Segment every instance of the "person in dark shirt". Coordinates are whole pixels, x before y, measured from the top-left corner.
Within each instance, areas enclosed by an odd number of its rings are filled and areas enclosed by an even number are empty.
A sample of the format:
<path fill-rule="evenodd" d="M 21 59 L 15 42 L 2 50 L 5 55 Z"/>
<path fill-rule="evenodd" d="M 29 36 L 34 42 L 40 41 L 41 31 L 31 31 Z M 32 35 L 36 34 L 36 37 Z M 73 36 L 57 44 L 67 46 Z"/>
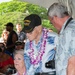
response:
<path fill-rule="evenodd" d="M 22 30 L 22 25 L 18 23 L 17 25 L 16 23 L 16 28 L 17 32 L 16 30 L 18 37 L 18 41 L 23 41 L 23 43 L 26 39 L 26 32 L 25 34 Z"/>
<path fill-rule="evenodd" d="M 5 52 L 5 47 L 4 43 L 1 43 L 0 41 L 0 72 L 5 74 L 1 74 L 0 75 L 5 75 L 6 71 L 7 72 L 10 67 L 14 67 L 14 63 L 13 59 L 10 55 Z"/>
<path fill-rule="evenodd" d="M 15 47 L 15 43 L 18 39 L 18 35 L 16 33 L 13 29 L 14 27 L 13 23 L 10 22 L 5 25 L 6 26 L 6 30 L 10 32 L 9 33 L 7 40 L 6 46 L 6 50 L 10 52 L 11 53 L 13 53 Z"/>

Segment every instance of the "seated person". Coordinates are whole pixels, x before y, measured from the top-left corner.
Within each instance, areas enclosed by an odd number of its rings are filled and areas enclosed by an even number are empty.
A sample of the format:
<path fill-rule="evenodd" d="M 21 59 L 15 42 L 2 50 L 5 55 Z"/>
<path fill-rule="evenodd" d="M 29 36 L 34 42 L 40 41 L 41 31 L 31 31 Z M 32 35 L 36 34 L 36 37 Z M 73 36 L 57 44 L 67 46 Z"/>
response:
<path fill-rule="evenodd" d="M 17 71 L 15 74 L 12 75 L 27 75 L 26 70 L 26 69 L 24 61 L 24 50 L 22 49 L 18 50 L 15 50 L 13 54 L 14 56 L 14 65 Z"/>
<path fill-rule="evenodd" d="M 17 50 L 22 49 L 24 49 L 24 45 L 25 43 L 21 41 L 16 41 L 15 46 L 16 51 Z"/>
<path fill-rule="evenodd" d="M 4 29 L 1 36 L 0 41 L 1 42 L 3 42 L 6 46 L 6 43 L 9 33 L 6 29 Z"/>
<path fill-rule="evenodd" d="M 0 42 L 0 46 L 3 52 L 13 57 L 13 55 L 8 51 L 7 51 L 4 43 Z"/>
<path fill-rule="evenodd" d="M 10 55 L 5 53 L 4 51 L 4 47 L 3 43 L 0 43 L 0 72 L 2 73 L 6 73 L 8 68 L 11 67 L 15 66 L 14 65 L 13 59 Z"/>

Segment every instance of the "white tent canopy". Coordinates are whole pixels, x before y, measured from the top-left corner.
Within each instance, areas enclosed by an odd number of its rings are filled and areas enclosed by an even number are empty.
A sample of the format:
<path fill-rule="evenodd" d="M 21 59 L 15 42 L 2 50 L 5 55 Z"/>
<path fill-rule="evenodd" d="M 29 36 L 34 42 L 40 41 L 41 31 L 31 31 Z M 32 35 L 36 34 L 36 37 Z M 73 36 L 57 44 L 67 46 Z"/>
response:
<path fill-rule="evenodd" d="M 67 4 L 68 10 L 72 15 L 74 19 L 75 17 L 75 13 L 74 15 L 75 11 L 75 3 L 74 5 L 75 1 L 75 0 L 19 0 L 22 1 L 27 2 L 41 6 L 47 8 L 52 4 L 55 2 L 61 2 L 65 4 L 66 6 Z"/>
<path fill-rule="evenodd" d="M 21 0 L 19 1 L 23 1 L 27 2 L 41 6 L 47 8 L 53 3 L 56 2 L 58 2 L 58 0 Z"/>

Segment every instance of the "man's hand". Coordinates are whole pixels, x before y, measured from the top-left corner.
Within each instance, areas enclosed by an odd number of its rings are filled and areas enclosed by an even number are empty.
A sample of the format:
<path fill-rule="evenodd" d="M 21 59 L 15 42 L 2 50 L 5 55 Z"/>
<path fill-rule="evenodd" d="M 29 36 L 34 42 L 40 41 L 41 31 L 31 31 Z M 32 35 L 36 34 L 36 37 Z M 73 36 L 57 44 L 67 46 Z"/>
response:
<path fill-rule="evenodd" d="M 75 56 L 73 56 L 69 58 L 68 62 L 67 71 L 67 75 L 75 75 Z"/>

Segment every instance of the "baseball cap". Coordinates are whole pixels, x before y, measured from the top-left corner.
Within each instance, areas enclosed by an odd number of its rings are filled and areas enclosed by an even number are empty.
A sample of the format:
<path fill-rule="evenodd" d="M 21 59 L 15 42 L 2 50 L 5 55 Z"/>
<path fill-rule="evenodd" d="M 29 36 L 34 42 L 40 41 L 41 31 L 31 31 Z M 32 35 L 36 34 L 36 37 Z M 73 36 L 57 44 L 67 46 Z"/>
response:
<path fill-rule="evenodd" d="M 22 30 L 27 33 L 32 32 L 30 31 L 34 31 L 32 30 L 37 26 L 41 25 L 41 18 L 36 14 L 32 14 L 24 18 L 24 28 Z"/>
<path fill-rule="evenodd" d="M 6 26 L 14 27 L 13 23 L 10 22 L 5 25 Z"/>
<path fill-rule="evenodd" d="M 22 41 L 16 41 L 15 44 L 15 46 L 22 45 Z"/>

